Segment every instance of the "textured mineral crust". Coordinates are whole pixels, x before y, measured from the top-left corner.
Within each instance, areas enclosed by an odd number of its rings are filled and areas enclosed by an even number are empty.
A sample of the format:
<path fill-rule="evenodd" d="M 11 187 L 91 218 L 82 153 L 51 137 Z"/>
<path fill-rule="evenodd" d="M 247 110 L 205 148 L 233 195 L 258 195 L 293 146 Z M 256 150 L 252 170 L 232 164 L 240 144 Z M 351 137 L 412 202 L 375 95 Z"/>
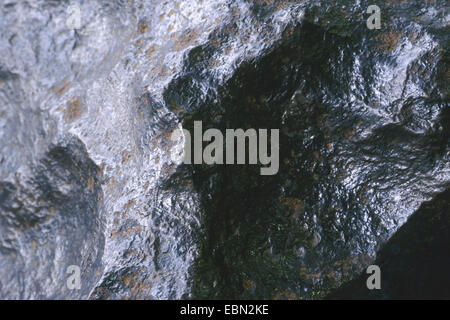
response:
<path fill-rule="evenodd" d="M 430 201 L 424 203 L 383 247 L 378 253 L 375 263 L 383 270 L 382 279 L 383 286 L 378 290 L 367 290 L 366 281 L 367 277 L 366 273 L 345 284 L 327 298 L 335 299 L 450 299 L 450 278 L 448 274 L 450 269 L 450 258 L 449 251 L 450 235 L 448 231 L 450 227 L 450 191 L 447 190 Z"/>
<path fill-rule="evenodd" d="M 340 0 L 329 1 L 221 0 L 150 0 L 28 1 L 4 0 L 0 3 L 0 299 L 318 299 L 326 297 L 365 297 L 358 281 L 369 264 L 379 263 L 382 271 L 386 269 L 387 289 L 367 298 L 404 297 L 405 267 L 439 273 L 442 284 L 448 283 L 449 224 L 448 191 L 450 184 L 449 34 L 450 16 L 448 1 Z M 204 128 L 280 129 L 280 169 L 275 176 L 260 176 L 260 165 L 186 165 L 172 160 L 184 142 L 172 137 L 178 129 L 192 130 L 194 121 L 202 121 Z M 419 278 L 414 290 L 428 296 L 450 297 L 434 278 L 419 277 L 420 272 L 410 271 Z M 368 29 L 366 8 L 373 3 L 381 7 L 381 29 Z M 81 290 L 69 288 L 67 267 L 78 266 L 81 271 Z"/>

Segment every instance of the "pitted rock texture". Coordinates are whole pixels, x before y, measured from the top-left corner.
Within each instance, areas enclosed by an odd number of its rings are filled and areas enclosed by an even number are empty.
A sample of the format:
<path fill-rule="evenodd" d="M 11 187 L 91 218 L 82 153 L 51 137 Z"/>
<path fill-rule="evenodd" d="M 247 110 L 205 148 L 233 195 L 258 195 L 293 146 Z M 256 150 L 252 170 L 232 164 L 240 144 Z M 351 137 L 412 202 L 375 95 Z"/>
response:
<path fill-rule="evenodd" d="M 450 225 L 449 204 L 450 198 L 449 189 L 435 197 L 432 201 L 424 202 L 421 206 L 387 243 L 383 247 L 380 251 L 375 262 L 383 271 L 382 276 L 382 284 L 380 290 L 368 290 L 366 285 L 367 277 L 366 272 L 347 283 L 326 298 L 333 299 L 450 299 L 450 279 L 447 275 L 450 265 L 450 257 L 448 253 L 448 244 L 450 240 L 448 229 Z"/>
<path fill-rule="evenodd" d="M 249 1 L 245 0 L 115 1 L 5 1 L 0 4 L 0 298 L 9 299 L 163 299 L 226 298 L 319 299 L 356 276 L 375 259 L 376 252 L 423 203 L 449 187 L 449 9 L 446 1 Z M 280 170 L 276 176 L 259 176 L 259 166 L 178 165 L 173 156 L 183 143 L 172 136 L 180 128 L 192 130 L 193 121 L 201 121 L 206 128 L 280 129 Z M 370 31 L 366 26 L 368 5 L 378 4 L 382 13 L 382 29 Z M 70 290 L 66 284 L 69 264 L 81 267 L 81 290 Z M 67 23 L 69 5 L 79 7 L 80 27 L 73 30 Z"/>

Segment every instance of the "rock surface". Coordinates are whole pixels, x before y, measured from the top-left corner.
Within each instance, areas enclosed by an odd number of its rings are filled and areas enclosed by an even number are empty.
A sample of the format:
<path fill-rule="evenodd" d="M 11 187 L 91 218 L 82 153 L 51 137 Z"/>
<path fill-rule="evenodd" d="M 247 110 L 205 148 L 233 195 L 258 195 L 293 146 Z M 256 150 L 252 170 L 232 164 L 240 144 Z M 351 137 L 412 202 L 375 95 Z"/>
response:
<path fill-rule="evenodd" d="M 269 0 L 91 1 L 6 1 L 0 7 L 0 298 L 119 299 L 243 298 L 308 299 L 323 298 L 332 290 L 355 277 L 375 259 L 376 252 L 422 204 L 450 187 L 449 105 L 449 8 L 445 1 L 273 1 Z M 181 128 L 191 129 L 194 121 L 202 120 L 204 128 L 280 128 L 280 171 L 274 176 L 259 176 L 259 166 L 179 165 L 171 158 L 182 142 L 172 139 L 174 131 Z M 368 5 L 378 4 L 382 13 L 382 29 L 370 31 L 366 26 Z M 81 267 L 81 291 L 67 288 L 67 266 Z M 81 23 L 74 28 L 69 3 L 79 10 Z"/>
<path fill-rule="evenodd" d="M 448 190 L 437 196 L 431 201 L 423 203 L 418 211 L 412 215 L 408 221 L 398 231 L 383 247 L 377 255 L 376 263 L 382 271 L 380 290 L 367 290 L 366 281 L 368 276 L 365 272 L 352 281 L 347 283 L 326 298 L 333 299 L 450 299 L 450 278 L 447 273 L 450 268 L 450 256 L 448 252 L 448 245 L 450 241 L 450 235 L 448 231 L 450 227 L 450 191 Z"/>

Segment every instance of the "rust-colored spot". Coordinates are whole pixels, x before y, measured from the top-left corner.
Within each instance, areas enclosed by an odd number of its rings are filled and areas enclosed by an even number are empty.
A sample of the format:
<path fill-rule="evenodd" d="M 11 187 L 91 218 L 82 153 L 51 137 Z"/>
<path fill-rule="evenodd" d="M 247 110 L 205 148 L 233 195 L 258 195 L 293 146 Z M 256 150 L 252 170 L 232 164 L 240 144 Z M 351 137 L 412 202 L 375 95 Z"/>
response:
<path fill-rule="evenodd" d="M 147 58 L 151 58 L 154 54 L 156 51 L 158 47 L 159 46 L 153 45 L 151 46 L 150 46 L 148 50 L 147 50 L 145 54 Z"/>
<path fill-rule="evenodd" d="M 251 280 L 245 279 L 243 281 L 243 287 L 245 291 L 247 291 L 253 288 L 254 284 Z"/>
<path fill-rule="evenodd" d="M 377 48 L 381 51 L 386 54 L 389 53 L 395 49 L 398 45 L 400 41 L 402 34 L 401 32 L 394 31 L 390 31 L 390 32 L 379 34 L 376 38 L 378 42 Z"/>
<path fill-rule="evenodd" d="M 173 48 L 175 51 L 179 51 L 189 46 L 190 45 L 192 45 L 199 36 L 199 33 L 195 30 L 191 30 L 187 32 L 178 39 L 176 41 L 173 47 Z"/>
<path fill-rule="evenodd" d="M 87 184 L 87 188 L 88 188 L 90 192 L 94 192 L 94 180 L 91 176 L 90 178 L 89 176 Z"/>
<path fill-rule="evenodd" d="M 281 204 L 290 208 L 290 209 L 294 211 L 294 213 L 299 214 L 302 210 L 304 206 L 303 202 L 301 199 L 295 198 L 279 198 L 279 200 L 280 204 Z"/>
<path fill-rule="evenodd" d="M 124 275 L 123 282 L 125 285 L 126 286 L 128 287 L 131 283 L 133 279 L 134 278 L 130 275 L 126 275 L 125 277 Z"/>
<path fill-rule="evenodd" d="M 141 34 L 143 34 L 147 32 L 149 28 L 149 27 L 146 21 L 141 21 L 140 23 L 139 21 L 138 28 L 138 32 Z"/>
<path fill-rule="evenodd" d="M 70 81 L 63 81 L 60 85 L 56 85 L 52 87 L 52 90 L 56 93 L 61 96 L 62 95 L 69 89 L 72 84 Z"/>
<path fill-rule="evenodd" d="M 64 119 L 68 122 L 72 122 L 80 118 L 82 114 L 82 104 L 80 100 L 76 97 L 73 97 L 69 102 L 66 108 L 65 107 Z"/>
<path fill-rule="evenodd" d="M 288 290 L 282 290 L 276 289 L 275 291 L 271 296 L 272 300 L 298 300 L 298 298 L 295 293 L 292 292 Z"/>
<path fill-rule="evenodd" d="M 126 151 L 123 151 L 122 154 L 122 164 L 124 164 L 130 160 L 131 159 L 131 155 Z"/>
<path fill-rule="evenodd" d="M 128 203 L 124 205 L 123 209 L 126 210 L 127 210 L 132 207 L 135 203 L 135 202 L 134 200 L 130 200 L 127 202 Z"/>

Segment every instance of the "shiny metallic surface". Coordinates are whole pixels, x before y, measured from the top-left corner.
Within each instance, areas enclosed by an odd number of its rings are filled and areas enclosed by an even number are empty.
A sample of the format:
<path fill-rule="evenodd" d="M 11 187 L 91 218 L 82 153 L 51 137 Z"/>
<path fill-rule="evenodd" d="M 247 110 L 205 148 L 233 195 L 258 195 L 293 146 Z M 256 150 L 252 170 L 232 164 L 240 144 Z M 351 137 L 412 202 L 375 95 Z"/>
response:
<path fill-rule="evenodd" d="M 223 298 L 319 299 L 355 276 L 375 259 L 376 252 L 421 205 L 449 187 L 450 177 L 449 153 L 449 7 L 445 1 L 380 1 L 382 29 L 370 31 L 366 26 L 368 1 L 181 0 L 177 1 L 5 1 L 0 6 L 0 297 L 4 299 L 156 299 Z M 193 121 L 202 121 L 205 128 L 280 128 L 280 171 L 275 177 L 259 176 L 259 166 L 181 165 L 173 161 L 173 153 L 183 143 L 171 138 L 176 129 L 192 129 Z M 67 266 L 78 265 L 81 269 L 81 290 L 67 288 Z M 80 26 L 71 27 L 69 5 L 79 8 Z"/>

